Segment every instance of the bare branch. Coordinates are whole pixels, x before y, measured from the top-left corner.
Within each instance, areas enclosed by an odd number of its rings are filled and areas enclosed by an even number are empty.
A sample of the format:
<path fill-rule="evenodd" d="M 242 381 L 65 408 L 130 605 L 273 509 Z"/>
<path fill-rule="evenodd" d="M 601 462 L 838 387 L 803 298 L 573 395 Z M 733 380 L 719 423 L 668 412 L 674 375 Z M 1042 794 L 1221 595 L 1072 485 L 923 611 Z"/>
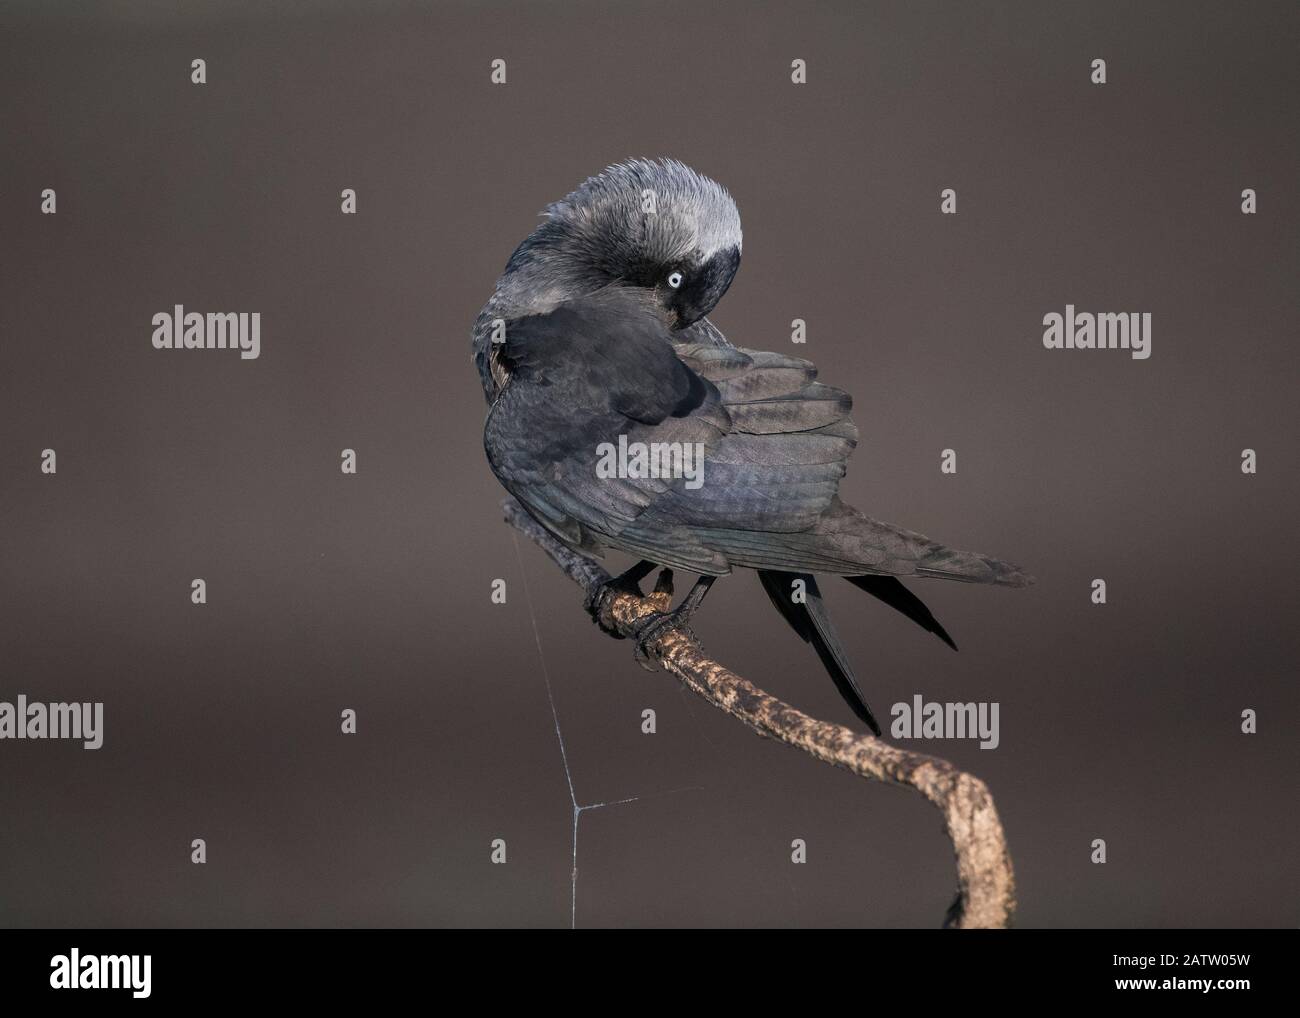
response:
<path fill-rule="evenodd" d="M 957 862 L 958 892 L 943 925 L 955 928 L 1005 928 L 1011 924 L 1016 904 L 1013 869 L 1004 834 L 991 794 L 981 780 L 961 771 L 945 760 L 898 748 L 872 736 L 811 717 L 768 694 L 705 655 L 696 639 L 685 629 L 669 629 L 647 644 L 647 652 L 694 692 L 764 736 L 778 739 L 823 761 L 869 779 L 916 790 L 941 811 Z M 515 499 L 503 503 L 505 520 L 541 547 L 567 575 L 591 595 L 611 577 L 595 562 L 559 541 L 529 515 Z M 646 615 L 670 609 L 672 592 L 661 583 L 653 593 L 641 598 L 620 591 L 607 601 L 602 623 L 626 637 L 635 637 L 634 623 Z"/>

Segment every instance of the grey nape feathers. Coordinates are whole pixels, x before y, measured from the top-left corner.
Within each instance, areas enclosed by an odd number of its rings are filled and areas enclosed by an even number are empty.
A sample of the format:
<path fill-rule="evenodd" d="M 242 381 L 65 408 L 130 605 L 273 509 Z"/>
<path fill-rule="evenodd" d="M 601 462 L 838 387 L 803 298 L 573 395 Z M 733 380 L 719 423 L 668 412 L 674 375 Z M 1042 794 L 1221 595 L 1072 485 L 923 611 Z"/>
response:
<path fill-rule="evenodd" d="M 724 295 L 740 263 L 742 240 L 738 209 L 726 189 L 677 161 L 639 159 L 610 167 L 546 209 L 543 220 L 515 250 L 473 329 L 473 355 L 489 405 L 484 445 L 493 473 L 535 519 L 563 541 L 594 556 L 611 547 L 641 560 L 614 584 L 635 583 L 659 566 L 698 573 L 701 578 L 679 609 L 655 625 L 679 623 L 698 607 L 714 578 L 740 567 L 754 569 L 774 606 L 796 632 L 813 645 L 849 705 L 874 732 L 880 734 L 830 620 L 815 574 L 841 575 L 951 645 L 951 637 L 899 577 L 928 577 L 1019 587 L 1032 581 L 1015 566 L 980 554 L 951 549 L 919 534 L 872 519 L 840 501 L 837 490 L 857 438 L 848 394 L 816 381 L 815 365 L 795 357 L 734 347 L 706 317 Z"/>

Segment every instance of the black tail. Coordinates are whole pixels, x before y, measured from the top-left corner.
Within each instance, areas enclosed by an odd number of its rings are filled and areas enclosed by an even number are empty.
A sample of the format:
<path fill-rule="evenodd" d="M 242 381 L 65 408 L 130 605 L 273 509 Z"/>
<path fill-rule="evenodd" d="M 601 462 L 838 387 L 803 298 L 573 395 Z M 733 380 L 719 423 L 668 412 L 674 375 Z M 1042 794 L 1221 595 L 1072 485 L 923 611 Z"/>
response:
<path fill-rule="evenodd" d="M 956 644 L 922 601 L 900 582 L 897 577 L 882 575 L 845 576 L 848 581 L 901 613 L 926 630 L 936 635 L 953 649 L 957 650 Z"/>
<path fill-rule="evenodd" d="M 813 575 L 769 570 L 758 570 L 759 579 L 773 604 L 798 635 L 814 647 L 845 701 L 876 736 L 881 736 L 881 730 L 857 684 L 846 655 L 837 636 Z M 805 588 L 802 603 L 792 600 L 794 580 L 802 580 Z"/>

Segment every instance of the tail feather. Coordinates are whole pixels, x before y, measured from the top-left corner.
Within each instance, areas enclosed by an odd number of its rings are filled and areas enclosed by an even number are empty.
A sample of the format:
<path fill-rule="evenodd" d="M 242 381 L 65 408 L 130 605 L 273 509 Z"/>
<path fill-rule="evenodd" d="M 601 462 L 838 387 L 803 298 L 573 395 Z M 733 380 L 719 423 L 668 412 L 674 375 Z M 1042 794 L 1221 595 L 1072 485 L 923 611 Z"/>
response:
<path fill-rule="evenodd" d="M 814 647 L 844 700 L 875 735 L 880 736 L 881 730 L 857 683 L 845 652 L 837 636 L 814 576 L 807 574 L 769 570 L 758 570 L 759 579 L 773 604 L 798 635 Z M 803 580 L 805 586 L 803 603 L 792 601 L 793 583 L 795 579 Z"/>
<path fill-rule="evenodd" d="M 919 533 L 869 517 L 836 499 L 822 516 L 813 532 L 819 542 L 816 549 L 825 558 L 833 557 L 860 563 L 858 569 L 837 571 L 846 576 L 863 574 L 928 577 L 1012 587 L 1026 587 L 1035 581 L 1019 567 L 980 553 L 950 548 Z"/>
<path fill-rule="evenodd" d="M 981 583 L 1018 588 L 1032 585 L 1035 579 L 1016 565 L 978 553 L 961 551 L 932 542 L 933 546 L 926 554 L 917 560 L 915 574 L 919 577 L 934 577 L 959 581 Z"/>
<path fill-rule="evenodd" d="M 956 652 L 957 645 L 923 602 L 894 576 L 873 575 L 845 576 L 849 582 L 893 608 L 929 632 L 937 636 Z"/>

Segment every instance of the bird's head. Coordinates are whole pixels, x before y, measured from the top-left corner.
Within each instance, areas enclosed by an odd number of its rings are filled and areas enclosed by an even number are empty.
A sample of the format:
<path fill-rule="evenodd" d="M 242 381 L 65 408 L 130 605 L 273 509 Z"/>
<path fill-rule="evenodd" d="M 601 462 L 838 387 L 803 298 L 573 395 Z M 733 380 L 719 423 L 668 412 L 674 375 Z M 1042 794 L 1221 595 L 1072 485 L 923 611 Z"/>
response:
<path fill-rule="evenodd" d="M 722 186 L 677 161 L 638 159 L 612 166 L 545 210 L 546 220 L 510 261 L 542 259 L 553 279 L 566 292 L 585 293 L 613 286 L 638 289 L 662 312 L 672 328 L 685 328 L 707 315 L 727 290 L 740 264 L 742 236 L 739 214 L 733 199 Z"/>

